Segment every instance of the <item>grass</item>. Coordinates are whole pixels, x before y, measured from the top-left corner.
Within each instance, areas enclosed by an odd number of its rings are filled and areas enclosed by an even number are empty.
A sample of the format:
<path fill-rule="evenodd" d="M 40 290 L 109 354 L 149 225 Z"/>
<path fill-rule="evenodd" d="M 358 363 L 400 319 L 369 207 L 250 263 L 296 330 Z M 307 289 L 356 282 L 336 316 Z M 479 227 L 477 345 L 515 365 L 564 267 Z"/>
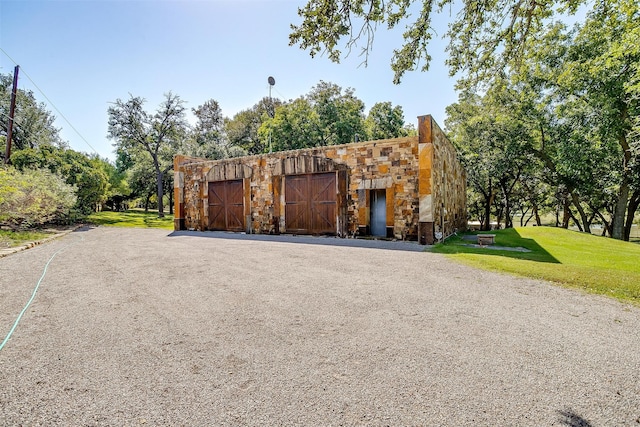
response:
<path fill-rule="evenodd" d="M 158 218 L 158 212 L 145 212 L 141 210 L 130 210 L 125 212 L 104 211 L 92 213 L 86 220 L 96 225 L 120 227 L 153 228 L 172 230 L 174 226 L 173 215 L 165 214 L 165 218 Z"/>
<path fill-rule="evenodd" d="M 51 235 L 51 233 L 44 231 L 22 231 L 0 230 L 0 249 L 5 248 L 19 246 L 25 243 L 40 240 L 45 238 Z"/>
<path fill-rule="evenodd" d="M 465 241 L 458 237 L 451 238 L 444 243 L 434 247 L 433 252 L 448 254 L 451 258 L 476 267 L 550 281 L 569 287 L 582 289 L 587 292 L 609 296 L 640 306 L 640 245 L 553 227 L 526 227 L 496 231 L 496 246 L 528 248 L 531 252 L 518 252 L 468 247 Z"/>

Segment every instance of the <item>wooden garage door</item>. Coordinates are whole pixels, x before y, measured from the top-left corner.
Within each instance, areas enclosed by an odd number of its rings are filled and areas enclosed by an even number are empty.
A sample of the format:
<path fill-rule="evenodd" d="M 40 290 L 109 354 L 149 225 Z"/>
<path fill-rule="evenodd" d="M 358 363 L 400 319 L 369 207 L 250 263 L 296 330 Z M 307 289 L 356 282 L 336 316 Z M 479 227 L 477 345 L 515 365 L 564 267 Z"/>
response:
<path fill-rule="evenodd" d="M 304 234 L 319 234 L 336 233 L 336 204 L 337 200 L 336 179 L 335 173 L 325 173 L 321 174 L 311 174 L 285 177 L 285 223 L 286 231 Z"/>
<path fill-rule="evenodd" d="M 208 187 L 209 215 L 209 230 L 245 231 L 243 196 L 243 185 L 242 180 L 229 181 L 209 182 Z"/>

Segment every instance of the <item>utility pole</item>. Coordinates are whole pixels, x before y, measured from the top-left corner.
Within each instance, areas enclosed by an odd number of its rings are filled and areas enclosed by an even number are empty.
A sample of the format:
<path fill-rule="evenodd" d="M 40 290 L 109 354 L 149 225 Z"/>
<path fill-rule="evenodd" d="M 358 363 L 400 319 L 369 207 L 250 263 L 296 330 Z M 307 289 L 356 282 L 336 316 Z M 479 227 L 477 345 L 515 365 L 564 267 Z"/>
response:
<path fill-rule="evenodd" d="M 275 115 L 275 111 L 272 98 L 271 95 L 271 90 L 272 88 L 275 84 L 275 79 L 271 76 L 268 77 L 269 89 L 269 101 L 270 105 L 269 109 L 269 113 L 272 119 L 273 119 Z M 270 129 L 269 134 L 269 153 L 273 152 L 272 151 L 272 132 Z"/>
<path fill-rule="evenodd" d="M 15 65 L 14 72 L 13 84 L 10 101 L 10 109 L 8 127 L 7 135 L 6 148 L 4 162 L 6 164 L 8 164 L 10 159 L 13 128 L 15 109 L 16 98 L 18 78 L 19 69 L 19 65 Z"/>

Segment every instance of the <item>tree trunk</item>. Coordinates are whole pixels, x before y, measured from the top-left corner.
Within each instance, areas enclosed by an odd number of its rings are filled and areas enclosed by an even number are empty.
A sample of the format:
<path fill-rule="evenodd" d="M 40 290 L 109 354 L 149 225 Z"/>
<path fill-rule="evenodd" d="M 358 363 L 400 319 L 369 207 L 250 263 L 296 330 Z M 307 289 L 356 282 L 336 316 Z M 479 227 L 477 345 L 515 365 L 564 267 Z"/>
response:
<path fill-rule="evenodd" d="M 581 232 L 583 228 L 585 232 L 590 233 L 591 233 L 590 226 L 590 222 L 588 218 L 583 209 L 578 196 L 573 192 L 572 191 L 571 195 L 573 203 L 577 210 L 580 216 L 582 224 L 581 230 Z"/>
<path fill-rule="evenodd" d="M 164 218 L 163 193 L 163 174 L 161 170 L 156 165 L 157 184 L 157 188 L 158 210 L 158 218 Z"/>
<path fill-rule="evenodd" d="M 568 229 L 570 217 L 570 203 L 567 196 L 565 195 L 564 194 L 563 201 L 563 213 L 562 228 L 567 229 Z"/>
<path fill-rule="evenodd" d="M 525 221 L 525 217 L 529 211 L 530 208 L 528 206 L 525 210 L 524 206 L 521 210 L 520 225 L 521 227 L 526 226 L 526 224 L 531 218 L 532 214 L 526 222 Z"/>
<path fill-rule="evenodd" d="M 575 216 L 571 210 L 569 210 L 570 217 L 574 222 L 578 228 L 580 232 L 582 232 L 584 231 L 582 227 L 580 222 Z"/>
<path fill-rule="evenodd" d="M 536 223 L 537 226 L 541 226 L 541 217 L 540 217 L 537 205 L 535 205 L 533 206 Z"/>
<path fill-rule="evenodd" d="M 612 218 L 611 237 L 615 239 L 622 240 L 624 239 L 625 222 L 625 215 L 629 198 L 629 185 L 628 180 L 625 176 L 621 185 L 618 199 L 616 203 Z"/>
<path fill-rule="evenodd" d="M 485 218 L 484 222 L 481 227 L 483 231 L 489 231 L 491 228 L 490 221 L 490 217 L 491 207 L 493 203 L 493 193 L 491 192 L 488 198 L 486 196 L 485 199 Z"/>
<path fill-rule="evenodd" d="M 145 201 L 144 210 L 145 208 L 145 213 L 148 213 L 150 201 L 150 196 L 151 198 L 152 193 L 147 193 Z"/>
<path fill-rule="evenodd" d="M 504 208 L 505 222 L 505 228 L 513 228 L 512 217 L 511 210 L 510 201 L 508 196 L 505 196 L 505 204 Z"/>
<path fill-rule="evenodd" d="M 608 232 L 610 237 L 612 234 L 611 226 L 610 224 L 602 214 L 599 210 L 596 210 L 596 213 L 600 218 L 603 224 L 603 237 Z"/>
<path fill-rule="evenodd" d="M 633 194 L 629 203 L 626 220 L 624 232 L 624 240 L 629 242 L 630 238 L 631 228 L 632 228 L 635 214 L 640 204 L 640 190 L 636 190 Z"/>
<path fill-rule="evenodd" d="M 530 221 L 534 216 L 534 212 L 532 212 L 527 219 L 524 224 L 525 228 L 527 226 Z"/>

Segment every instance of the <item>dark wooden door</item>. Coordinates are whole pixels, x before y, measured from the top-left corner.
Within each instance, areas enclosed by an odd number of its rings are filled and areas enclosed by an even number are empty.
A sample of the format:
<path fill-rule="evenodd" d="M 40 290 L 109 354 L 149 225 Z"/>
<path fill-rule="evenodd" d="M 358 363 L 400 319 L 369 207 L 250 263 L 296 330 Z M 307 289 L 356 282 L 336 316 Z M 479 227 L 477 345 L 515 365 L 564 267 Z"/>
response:
<path fill-rule="evenodd" d="M 229 181 L 209 182 L 208 187 L 209 213 L 209 230 L 245 231 L 245 227 L 243 197 L 243 185 L 242 180 Z"/>
<path fill-rule="evenodd" d="M 287 176 L 285 179 L 285 227 L 288 232 L 309 233 L 311 223 L 310 218 L 309 198 L 308 175 L 301 175 L 297 176 Z"/>
<path fill-rule="evenodd" d="M 303 234 L 336 234 L 337 190 L 335 173 L 324 173 L 293 176 L 286 176 L 285 181 L 285 224 L 287 232 L 291 232 Z"/>

